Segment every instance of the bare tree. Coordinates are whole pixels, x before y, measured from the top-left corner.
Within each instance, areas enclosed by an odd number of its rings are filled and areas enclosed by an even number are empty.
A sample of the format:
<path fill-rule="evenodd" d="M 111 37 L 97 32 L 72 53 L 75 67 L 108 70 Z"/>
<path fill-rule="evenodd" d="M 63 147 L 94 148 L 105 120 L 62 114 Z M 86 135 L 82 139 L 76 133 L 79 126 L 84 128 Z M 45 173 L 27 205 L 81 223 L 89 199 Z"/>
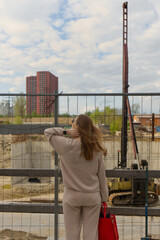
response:
<path fill-rule="evenodd" d="M 135 114 L 139 114 L 140 112 L 140 105 L 137 103 L 133 104 L 132 105 L 132 109 L 131 107 L 132 111 L 133 116 Z"/>

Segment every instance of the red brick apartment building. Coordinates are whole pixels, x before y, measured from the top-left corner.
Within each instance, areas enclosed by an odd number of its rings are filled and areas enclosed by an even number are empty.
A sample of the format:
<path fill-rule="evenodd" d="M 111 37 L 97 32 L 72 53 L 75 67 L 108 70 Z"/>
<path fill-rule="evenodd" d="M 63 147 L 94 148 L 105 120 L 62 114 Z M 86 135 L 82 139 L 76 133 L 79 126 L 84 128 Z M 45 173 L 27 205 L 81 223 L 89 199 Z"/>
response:
<path fill-rule="evenodd" d="M 39 71 L 41 72 L 37 72 L 37 76 L 30 76 L 26 77 L 26 93 L 28 94 L 37 93 L 47 93 L 51 94 L 58 90 L 58 78 L 48 71 Z M 53 100 L 55 98 L 51 96 L 27 96 L 27 115 L 31 115 L 33 111 L 37 113 L 42 115 L 45 114 L 49 114 L 53 113 L 54 109 L 54 106 L 52 105 L 51 104 Z"/>
<path fill-rule="evenodd" d="M 37 93 L 37 76 L 28 76 L 30 77 L 26 77 L 26 93 L 28 94 Z M 37 112 L 37 97 L 31 96 L 29 97 L 27 97 L 27 115 L 31 115 L 32 112 L 35 111 Z"/>

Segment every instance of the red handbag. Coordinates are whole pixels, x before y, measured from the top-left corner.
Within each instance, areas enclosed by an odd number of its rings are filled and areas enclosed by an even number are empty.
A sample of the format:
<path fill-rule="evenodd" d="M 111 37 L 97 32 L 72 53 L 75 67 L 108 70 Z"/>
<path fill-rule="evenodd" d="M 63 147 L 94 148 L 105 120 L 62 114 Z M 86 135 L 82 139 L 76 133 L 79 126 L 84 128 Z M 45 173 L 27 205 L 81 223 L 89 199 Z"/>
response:
<path fill-rule="evenodd" d="M 103 202 L 103 207 L 101 207 L 100 217 L 99 219 L 98 230 L 99 240 L 119 240 L 119 236 L 117 227 L 115 215 L 111 214 L 106 203 Z"/>

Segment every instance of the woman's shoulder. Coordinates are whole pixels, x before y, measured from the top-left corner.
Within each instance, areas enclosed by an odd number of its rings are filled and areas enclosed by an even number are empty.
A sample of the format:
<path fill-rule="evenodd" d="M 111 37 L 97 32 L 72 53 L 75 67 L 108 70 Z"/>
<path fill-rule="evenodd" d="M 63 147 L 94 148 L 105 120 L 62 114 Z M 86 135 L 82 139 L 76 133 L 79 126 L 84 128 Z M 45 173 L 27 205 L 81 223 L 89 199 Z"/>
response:
<path fill-rule="evenodd" d="M 77 147 L 81 146 L 81 142 L 77 139 L 69 138 L 67 138 L 67 145 L 71 147 Z"/>

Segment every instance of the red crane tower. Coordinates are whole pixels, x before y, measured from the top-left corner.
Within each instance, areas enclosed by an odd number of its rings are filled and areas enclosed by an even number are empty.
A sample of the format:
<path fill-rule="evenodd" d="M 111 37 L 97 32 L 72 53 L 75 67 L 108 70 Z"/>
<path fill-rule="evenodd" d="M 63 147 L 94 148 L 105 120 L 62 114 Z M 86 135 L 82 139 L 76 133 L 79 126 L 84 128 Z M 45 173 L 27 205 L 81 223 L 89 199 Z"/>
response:
<path fill-rule="evenodd" d="M 123 3 L 123 83 L 122 92 L 124 93 L 128 93 L 128 86 L 129 88 L 128 81 L 128 44 L 127 46 L 128 40 L 128 2 L 124 2 L 126 3 Z M 121 140 L 121 168 L 122 168 L 126 167 L 127 157 L 127 105 L 126 96 L 123 96 L 122 103 L 122 121 Z"/>

